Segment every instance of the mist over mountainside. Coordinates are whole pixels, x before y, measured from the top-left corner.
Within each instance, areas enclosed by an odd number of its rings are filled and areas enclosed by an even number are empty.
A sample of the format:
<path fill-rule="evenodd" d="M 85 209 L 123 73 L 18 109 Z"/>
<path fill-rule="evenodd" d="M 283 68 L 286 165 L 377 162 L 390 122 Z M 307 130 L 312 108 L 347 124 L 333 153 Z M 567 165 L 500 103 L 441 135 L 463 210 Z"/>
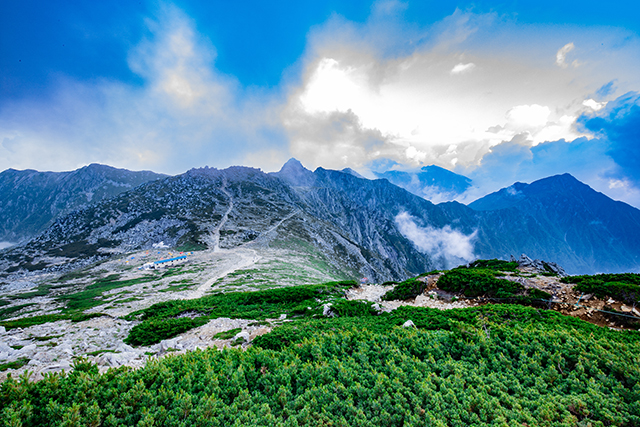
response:
<path fill-rule="evenodd" d="M 110 197 L 131 189 L 143 183 L 167 176 L 149 171 L 131 171 L 98 164 L 92 164 L 70 172 L 40 172 L 32 170 L 18 170 L 10 169 L 0 172 L 0 241 L 21 241 L 29 238 L 44 230 L 57 216 Z"/>
<path fill-rule="evenodd" d="M 6 272 L 69 267 L 70 263 L 84 263 L 160 245 L 188 250 L 202 249 L 221 250 L 243 247 L 282 248 L 312 256 L 343 276 L 366 277 L 373 281 L 398 280 L 436 268 L 450 268 L 477 258 L 506 258 L 524 253 L 532 257 L 558 262 L 570 273 L 638 271 L 640 248 L 633 236 L 640 236 L 640 211 L 596 192 L 569 175 L 554 176 L 529 184 L 518 183 L 466 206 L 457 202 L 434 204 L 391 183 L 387 179 L 367 180 L 350 171 L 336 171 L 319 168 L 312 172 L 292 158 L 277 172 L 269 174 L 247 167 L 193 169 L 183 174 L 151 181 L 110 198 L 99 201 L 58 217 L 52 225 L 28 243 L 3 251 L 0 266 Z"/>

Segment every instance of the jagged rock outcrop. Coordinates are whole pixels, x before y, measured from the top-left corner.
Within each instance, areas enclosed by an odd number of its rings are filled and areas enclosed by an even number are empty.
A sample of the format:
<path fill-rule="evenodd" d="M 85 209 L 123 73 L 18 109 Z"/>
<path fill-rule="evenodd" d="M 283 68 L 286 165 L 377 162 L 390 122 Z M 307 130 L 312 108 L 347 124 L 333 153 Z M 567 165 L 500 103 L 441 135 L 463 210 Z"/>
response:
<path fill-rule="evenodd" d="M 512 254 L 510 257 L 510 262 L 517 262 L 520 267 L 526 267 L 531 268 L 539 272 L 543 272 L 554 273 L 560 277 L 564 277 L 568 276 L 568 275 L 563 268 L 554 262 L 550 262 L 544 261 L 537 259 L 533 260 L 526 255 L 525 254 L 521 254 L 520 258 L 516 259 Z"/>

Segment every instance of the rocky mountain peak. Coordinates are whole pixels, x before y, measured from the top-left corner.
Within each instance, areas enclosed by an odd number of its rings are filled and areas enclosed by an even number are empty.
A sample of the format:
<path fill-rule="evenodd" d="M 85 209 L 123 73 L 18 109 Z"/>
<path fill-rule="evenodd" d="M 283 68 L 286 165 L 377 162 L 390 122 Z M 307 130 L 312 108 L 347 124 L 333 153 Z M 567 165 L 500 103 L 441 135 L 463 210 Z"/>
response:
<path fill-rule="evenodd" d="M 272 173 L 272 175 L 284 180 L 294 186 L 312 186 L 316 178 L 312 172 L 304 167 L 300 161 L 294 158 L 291 158 L 284 164 L 279 172 Z"/>

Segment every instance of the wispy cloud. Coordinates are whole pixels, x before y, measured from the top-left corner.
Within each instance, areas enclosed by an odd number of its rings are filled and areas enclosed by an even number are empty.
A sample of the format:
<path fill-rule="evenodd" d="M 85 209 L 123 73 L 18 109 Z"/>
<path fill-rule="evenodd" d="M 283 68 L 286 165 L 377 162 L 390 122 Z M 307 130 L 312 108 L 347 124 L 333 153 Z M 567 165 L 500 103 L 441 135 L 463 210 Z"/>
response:
<path fill-rule="evenodd" d="M 460 63 L 456 65 L 455 65 L 450 72 L 450 73 L 454 75 L 467 73 L 472 71 L 476 66 L 474 63 L 470 63 L 462 64 L 464 63 Z"/>
<path fill-rule="evenodd" d="M 566 62 L 566 58 L 568 53 L 572 51 L 575 47 L 574 43 L 572 42 L 565 45 L 557 51 L 556 56 L 556 64 L 562 68 L 566 68 L 568 65 Z"/>
<path fill-rule="evenodd" d="M 150 35 L 131 50 L 129 57 L 130 68 L 143 79 L 140 87 L 107 80 L 81 82 L 67 79 L 60 81 L 57 91 L 48 99 L 37 102 L 17 101 L 4 105 L 0 114 L 0 168 L 72 169 L 91 162 L 101 162 L 134 169 L 150 169 L 170 173 L 178 173 L 195 166 L 224 166 L 243 163 L 247 154 L 283 146 L 285 140 L 281 130 L 276 100 L 270 95 L 244 90 L 233 77 L 219 72 L 215 67 L 216 50 L 207 39 L 198 34 L 195 23 L 173 5 L 159 8 L 156 18 L 145 21 Z M 280 159 L 286 159 L 286 151 Z"/>
<path fill-rule="evenodd" d="M 450 268 L 470 261 L 476 258 L 473 253 L 473 242 L 476 236 L 475 232 L 470 235 L 466 235 L 458 231 L 453 229 L 448 225 L 440 229 L 429 226 L 421 227 L 417 225 L 414 218 L 406 212 L 402 212 L 396 216 L 395 222 L 401 234 L 411 241 L 416 247 L 420 251 L 429 255 L 440 268 Z"/>

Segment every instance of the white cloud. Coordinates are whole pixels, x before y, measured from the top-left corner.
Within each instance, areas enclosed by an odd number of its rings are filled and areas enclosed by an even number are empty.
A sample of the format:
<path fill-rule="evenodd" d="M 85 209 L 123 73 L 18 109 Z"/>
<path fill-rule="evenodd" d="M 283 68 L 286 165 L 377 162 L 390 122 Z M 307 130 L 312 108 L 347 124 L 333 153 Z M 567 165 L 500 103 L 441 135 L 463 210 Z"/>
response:
<path fill-rule="evenodd" d="M 550 107 L 535 104 L 531 105 L 522 105 L 511 108 L 506 115 L 508 121 L 508 125 L 519 131 L 528 130 L 534 128 L 540 128 L 547 124 L 551 112 L 549 108 Z"/>
<path fill-rule="evenodd" d="M 410 167 L 426 164 L 462 167 L 477 165 L 490 148 L 519 136 L 530 145 L 561 139 L 571 140 L 585 135 L 576 128 L 575 120 L 585 109 L 584 100 L 604 83 L 625 75 L 625 86 L 640 85 L 640 81 L 629 61 L 630 55 L 640 44 L 626 33 L 610 29 L 591 29 L 563 27 L 546 27 L 543 33 L 535 26 L 518 26 L 493 14 L 481 15 L 460 11 L 427 29 L 398 24 L 398 11 L 394 8 L 394 19 L 377 16 L 360 25 L 337 17 L 315 29 L 309 37 L 309 45 L 302 62 L 305 66 L 302 80 L 291 87 L 283 118 L 292 153 L 297 156 L 296 149 L 305 145 L 302 161 L 313 167 L 322 165 L 318 160 L 327 156 L 315 154 L 314 145 L 322 152 L 325 148 L 324 136 L 304 133 L 305 140 L 301 142 L 299 127 L 290 128 L 288 124 L 307 121 L 313 116 L 338 112 L 353 114 L 363 132 L 370 131 L 380 135 L 379 144 L 351 148 L 350 158 L 355 167 L 384 156 Z M 566 38 L 568 34 L 582 47 L 590 66 L 564 70 L 548 61 L 548 46 Z M 602 57 L 607 48 L 600 46 L 605 39 L 626 46 L 624 54 L 612 55 L 609 49 L 606 62 Z M 559 62 L 564 64 L 573 45 L 569 43 L 559 51 Z M 326 167 L 342 166 L 343 156 L 335 156 Z M 355 141 L 345 127 L 346 134 L 334 137 Z M 616 71 L 608 60 L 614 58 L 620 66 Z M 455 153 L 447 149 L 452 145 L 458 146 Z M 464 79 L 450 77 L 463 74 Z"/>
<path fill-rule="evenodd" d="M 583 105 L 590 108 L 594 111 L 598 111 L 607 105 L 607 102 L 598 102 L 593 99 L 587 99 L 582 102 L 582 106 Z"/>
<path fill-rule="evenodd" d="M 454 75 L 457 74 L 461 74 L 469 72 L 473 70 L 476 66 L 474 63 L 468 63 L 466 64 L 460 63 L 456 65 L 455 65 L 451 71 L 449 72 Z"/>
<path fill-rule="evenodd" d="M 567 67 L 566 58 L 567 54 L 575 48 L 573 47 L 575 47 L 573 42 L 572 42 L 565 45 L 557 51 L 556 56 L 556 64 L 562 68 L 566 68 Z"/>
<path fill-rule="evenodd" d="M 57 170 L 73 169 L 94 161 L 132 169 L 150 169 L 167 173 L 178 173 L 193 167 L 208 165 L 221 167 L 244 162 L 246 155 L 255 151 L 282 148 L 284 141 L 280 128 L 279 105 L 272 98 L 245 92 L 234 78 L 220 73 L 215 67 L 215 48 L 195 31 L 195 24 L 177 8 L 166 5 L 159 10 L 156 20 L 146 20 L 150 35 L 130 51 L 129 67 L 142 78 L 142 86 L 132 86 L 113 81 L 82 82 L 61 79 L 57 90 L 48 100 L 39 102 L 18 101 L 3 105 L 0 114 L 0 141 L 7 141 L 0 146 L 0 170 L 7 167 Z"/>
<path fill-rule="evenodd" d="M 429 255 L 438 264 L 440 268 L 450 268 L 473 260 L 475 257 L 473 253 L 473 242 L 476 236 L 475 232 L 470 235 L 466 235 L 458 231 L 453 229 L 448 225 L 440 229 L 429 226 L 421 227 L 416 224 L 414 218 L 406 212 L 402 212 L 396 216 L 395 222 L 401 234 L 412 242 L 418 250 Z"/>

